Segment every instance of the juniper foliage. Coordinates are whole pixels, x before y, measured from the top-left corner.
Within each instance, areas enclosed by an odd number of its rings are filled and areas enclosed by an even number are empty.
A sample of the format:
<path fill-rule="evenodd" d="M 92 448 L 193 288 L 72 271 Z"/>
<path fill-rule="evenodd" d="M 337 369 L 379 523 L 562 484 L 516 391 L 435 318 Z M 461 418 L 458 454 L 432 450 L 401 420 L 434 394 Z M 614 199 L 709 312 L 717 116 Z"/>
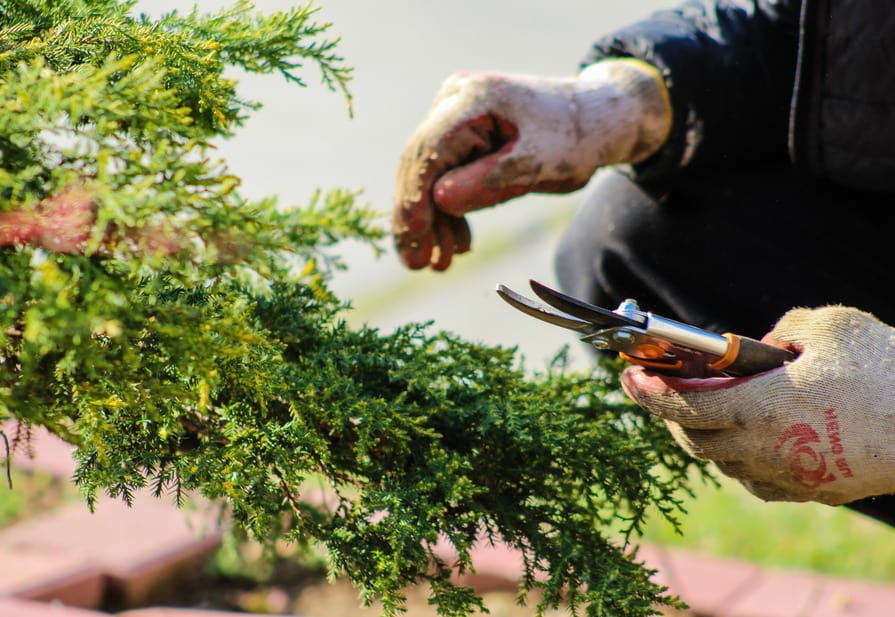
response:
<path fill-rule="evenodd" d="M 677 605 L 634 558 L 629 544 L 608 537 L 610 525 L 636 534 L 650 508 L 673 520 L 694 463 L 670 444 L 663 427 L 623 401 L 611 369 L 601 378 L 566 373 L 560 361 L 535 377 L 522 370 L 513 350 L 481 346 L 424 325 L 408 325 L 390 333 L 345 325 L 345 306 L 327 288 L 328 273 L 340 263 L 326 251 L 339 238 L 361 238 L 375 246 L 382 235 L 371 212 L 345 190 L 320 194 L 302 207 L 279 208 L 273 199 L 250 202 L 239 193 L 239 180 L 210 156 L 209 139 L 230 135 L 256 105 L 238 98 L 235 81 L 222 75 L 227 66 L 280 75 L 301 85 L 302 61 L 318 66 L 325 84 L 344 93 L 350 73 L 309 5 L 264 17 L 245 2 L 213 15 L 171 13 L 155 20 L 133 14 L 133 3 L 110 0 L 8 0 L 0 8 L 0 212 L 35 211 L 76 189 L 89 197 L 95 224 L 83 250 L 57 253 L 27 242 L 0 248 L 0 418 L 44 426 L 77 446 L 77 481 L 91 505 L 103 491 L 129 501 L 139 488 L 180 500 L 191 490 L 226 504 L 237 524 L 263 542 L 285 540 L 325 548 L 333 575 L 347 575 L 366 596 L 382 598 L 387 615 L 401 610 L 405 586 L 426 581 L 442 615 L 465 615 L 482 606 L 479 598 L 452 577 L 471 568 L 469 551 L 476 543 L 501 540 L 522 551 L 526 568 L 520 591 L 542 590 L 541 610 L 565 601 L 590 616 L 652 615 L 657 604 Z M 173 255 L 153 249 L 139 231 L 177 235 L 179 250 Z M 307 488 L 323 484 L 336 496 L 329 506 L 306 499 Z M 446 539 L 459 553 L 455 562 L 439 561 L 433 546 Z"/>

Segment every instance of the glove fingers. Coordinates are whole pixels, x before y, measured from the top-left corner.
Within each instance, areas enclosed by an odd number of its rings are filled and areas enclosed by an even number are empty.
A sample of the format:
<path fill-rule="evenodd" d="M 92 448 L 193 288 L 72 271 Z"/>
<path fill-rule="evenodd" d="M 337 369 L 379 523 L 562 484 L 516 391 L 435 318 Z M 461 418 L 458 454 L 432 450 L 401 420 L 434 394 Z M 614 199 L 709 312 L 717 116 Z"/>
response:
<path fill-rule="evenodd" d="M 393 229 L 400 257 L 408 267 L 416 269 L 429 265 L 451 263 L 447 253 L 453 254 L 453 248 L 437 242 L 436 211 L 441 205 L 432 201 L 434 185 L 446 170 L 451 170 L 467 161 L 475 161 L 485 157 L 484 164 L 488 168 L 488 154 L 504 145 L 509 136 L 515 135 L 515 125 L 486 114 L 481 114 L 453 126 L 443 118 L 437 117 L 421 126 L 405 147 L 399 166 L 395 194 Z M 438 191 L 447 195 L 445 213 L 460 217 L 470 210 L 498 203 L 501 199 L 495 197 L 481 198 L 479 194 L 487 195 L 494 190 L 482 186 L 483 178 L 474 173 L 458 177 L 457 191 L 453 191 L 451 185 Z M 482 162 L 458 168 L 476 170 Z M 432 250 L 440 246 L 439 255 L 432 256 Z"/>
<path fill-rule="evenodd" d="M 626 393 L 640 406 L 655 415 L 688 428 L 701 429 L 718 429 L 736 426 L 737 420 L 734 408 L 755 410 L 759 408 L 758 400 L 754 406 L 750 404 L 750 399 L 754 398 L 754 388 L 738 388 L 734 386 L 748 384 L 754 377 L 738 378 L 683 379 L 651 373 L 638 365 L 626 369 L 622 375 L 621 382 Z"/>
<path fill-rule="evenodd" d="M 437 211 L 435 221 L 434 230 L 436 238 L 436 244 L 433 251 L 430 267 L 437 271 L 443 271 L 449 267 L 454 255 L 460 252 L 461 243 L 465 242 L 468 246 L 469 241 L 468 234 L 468 227 L 463 219 L 459 219 Z M 467 232 L 467 238 L 462 237 L 464 228 Z"/>
<path fill-rule="evenodd" d="M 430 266 L 433 270 L 440 271 L 446 270 L 450 265 L 454 255 L 463 253 L 469 250 L 471 242 L 471 237 L 469 227 L 465 219 L 451 216 L 440 212 L 436 212 L 433 230 L 435 241 L 431 257 Z"/>
<path fill-rule="evenodd" d="M 856 344 L 860 347 L 866 343 L 860 340 L 862 334 L 876 327 L 885 328 L 887 327 L 870 314 L 852 308 L 834 305 L 813 309 L 798 308 L 787 312 L 766 338 L 802 347 L 808 344 L 829 344 L 840 348 L 844 345 Z"/>
<path fill-rule="evenodd" d="M 426 150 L 420 146 L 416 146 L 413 139 L 406 149 L 399 166 L 392 222 L 392 226 L 396 248 L 403 263 L 408 267 L 414 269 L 423 268 L 429 264 L 434 244 L 434 237 L 432 226 L 435 216 L 434 207 L 431 201 L 431 185 L 438 170 L 432 159 L 421 156 Z"/>
<path fill-rule="evenodd" d="M 436 213 L 433 229 L 435 237 L 435 241 L 429 266 L 434 270 L 439 271 L 446 270 L 450 265 L 454 253 L 455 241 L 452 227 L 449 220 L 442 214 Z"/>
<path fill-rule="evenodd" d="M 451 223 L 455 244 L 455 254 L 462 254 L 468 252 L 471 247 L 471 233 L 469 225 L 465 217 L 458 217 L 446 216 Z"/>
<path fill-rule="evenodd" d="M 748 491 L 757 497 L 765 501 L 785 501 L 794 502 L 819 501 L 816 494 L 810 492 L 793 486 L 789 484 L 783 485 L 777 483 L 765 481 L 759 481 L 741 480 L 741 482 Z"/>
<path fill-rule="evenodd" d="M 731 458 L 733 452 L 737 451 L 736 446 L 732 441 L 731 431 L 723 429 L 697 429 L 684 427 L 676 423 L 665 421 L 669 431 L 678 443 L 689 453 L 696 458 L 715 461 L 713 462 L 723 461 Z"/>
<path fill-rule="evenodd" d="M 413 269 L 420 269 L 428 266 L 431 260 L 435 242 L 435 237 L 431 230 L 423 234 L 416 234 L 405 231 L 399 231 L 396 225 L 394 233 L 395 246 L 398 253 L 399 257 L 406 267 Z"/>
<path fill-rule="evenodd" d="M 486 208 L 526 194 L 531 190 L 531 183 L 504 184 L 492 181 L 493 172 L 497 167 L 502 153 L 496 153 L 474 163 L 449 171 L 436 182 L 434 190 L 434 199 L 439 209 L 454 216 L 461 216 L 470 211 Z"/>
<path fill-rule="evenodd" d="M 441 210 L 454 216 L 461 216 L 471 211 L 492 206 L 522 195 L 530 191 L 537 177 L 537 164 L 517 160 L 512 154 L 519 137 L 519 130 L 515 124 L 497 115 L 491 115 L 473 119 L 467 124 L 469 131 L 475 133 L 477 140 L 464 136 L 463 130 L 450 140 L 474 144 L 475 147 L 451 146 L 450 150 L 456 154 L 463 153 L 457 160 L 458 165 L 439 178 L 434 186 L 433 195 L 436 206 Z"/>
<path fill-rule="evenodd" d="M 721 472 L 728 477 L 741 481 L 747 480 L 753 475 L 751 465 L 743 461 L 737 460 L 729 461 L 721 460 L 713 461 Z"/>

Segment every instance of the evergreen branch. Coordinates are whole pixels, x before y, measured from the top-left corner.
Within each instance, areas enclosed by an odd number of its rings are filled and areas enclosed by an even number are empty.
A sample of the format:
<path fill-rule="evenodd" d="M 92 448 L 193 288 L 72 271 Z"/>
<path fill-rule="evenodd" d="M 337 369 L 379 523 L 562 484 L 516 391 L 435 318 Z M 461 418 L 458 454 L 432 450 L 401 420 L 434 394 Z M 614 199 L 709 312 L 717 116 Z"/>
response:
<path fill-rule="evenodd" d="M 285 12 L 275 12 L 268 15 L 251 15 L 252 3 L 246 0 L 241 0 L 233 6 L 213 15 L 200 16 L 196 8 L 185 17 L 180 17 L 176 11 L 164 17 L 161 22 L 162 26 L 178 32 L 188 29 L 198 38 L 216 44 L 216 50 L 226 64 L 237 66 L 249 72 L 262 73 L 277 72 L 287 80 L 302 86 L 307 85 L 295 71 L 304 67 L 296 58 L 310 59 L 318 66 L 324 84 L 331 90 L 342 92 L 351 114 L 352 99 L 348 86 L 353 69 L 344 65 L 344 59 L 334 51 L 340 40 L 320 38 L 330 29 L 331 24 L 314 22 L 310 19 L 319 9 L 308 3 Z M 238 35 L 246 30 L 257 33 L 250 41 Z"/>
<path fill-rule="evenodd" d="M 11 491 L 13 486 L 11 472 L 11 463 L 12 465 L 11 457 L 12 455 L 8 438 L 6 434 L 0 429 L 0 437 L 4 442 L 6 454 L 5 453 L 6 476 L 8 487 Z"/>
<path fill-rule="evenodd" d="M 325 84 L 344 89 L 350 75 L 309 5 L 269 16 L 250 16 L 247 1 L 212 16 L 170 14 L 158 20 L 129 15 L 134 3 L 109 0 L 10 0 L 0 10 L 0 123 L 0 409 L 26 427 L 42 425 L 78 446 L 76 478 L 91 509 L 103 491 L 129 502 L 146 486 L 157 496 L 172 488 L 178 504 L 187 490 L 227 504 L 241 529 L 268 544 L 284 539 L 326 546 L 333 575 L 346 573 L 368 599 L 380 597 L 388 614 L 401 610 L 407 584 L 428 583 L 443 615 L 464 615 L 482 604 L 472 591 L 452 583 L 451 574 L 471 569 L 471 550 L 479 542 L 505 542 L 522 552 L 525 571 L 520 591 L 542 590 L 541 612 L 564 601 L 592 616 L 641 617 L 655 612 L 656 603 L 678 606 L 631 555 L 629 544 L 652 509 L 674 522 L 692 471 L 706 472 L 671 444 L 661 424 L 620 399 L 616 367 L 606 367 L 604 378 L 567 374 L 560 361 L 535 377 L 522 371 L 513 350 L 476 345 L 417 324 L 388 333 L 345 325 L 343 304 L 327 287 L 329 273 L 342 265 L 330 248 L 344 238 L 360 238 L 378 250 L 377 216 L 348 191 L 317 192 L 305 206 L 280 210 L 273 198 L 249 203 L 224 165 L 209 158 L 209 138 L 228 135 L 252 107 L 236 97 L 236 82 L 222 76 L 227 66 L 280 74 L 297 84 L 303 60 L 320 65 Z M 340 498 L 332 512 L 302 500 L 301 486 L 321 475 Z M 433 562 L 433 543 L 446 537 L 459 553 L 457 563 Z M 73 242 L 59 243 L 59 230 L 72 230 Z M 622 540 L 610 538 L 609 526 L 621 526 Z"/>

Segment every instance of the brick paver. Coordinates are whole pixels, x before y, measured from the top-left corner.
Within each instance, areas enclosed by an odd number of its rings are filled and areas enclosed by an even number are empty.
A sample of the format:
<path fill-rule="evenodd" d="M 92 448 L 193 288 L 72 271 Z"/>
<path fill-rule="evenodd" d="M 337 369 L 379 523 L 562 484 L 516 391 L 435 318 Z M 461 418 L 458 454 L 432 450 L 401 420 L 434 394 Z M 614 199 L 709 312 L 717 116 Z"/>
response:
<path fill-rule="evenodd" d="M 66 606 L 62 604 L 39 602 L 0 596 L 0 617 L 108 617 L 108 614 L 99 612 Z"/>
<path fill-rule="evenodd" d="M 117 617 L 238 617 L 241 615 L 245 617 L 244 613 L 223 612 L 219 611 L 183 609 L 163 607 L 153 607 L 126 611 L 122 613 L 116 613 Z M 277 617 L 277 615 L 267 613 L 267 617 Z M 285 614 L 279 617 L 287 617 Z"/>
<path fill-rule="evenodd" d="M 829 577 L 819 577 L 820 583 L 817 597 L 812 610 L 806 613 L 804 617 L 892 617 L 895 613 L 895 586 L 855 580 L 836 579 Z"/>
<path fill-rule="evenodd" d="M 139 605 L 162 583 L 208 556 L 219 544 L 222 532 L 213 512 L 185 511 L 149 496 L 140 496 L 132 509 L 115 499 L 99 499 L 95 513 L 90 513 L 84 504 L 73 504 L 44 515 L 24 521 L 0 532 L 0 546 L 32 555 L 59 553 L 73 556 L 103 573 L 106 579 L 106 600 L 117 606 L 128 607 Z"/>
<path fill-rule="evenodd" d="M 792 571 L 769 573 L 763 574 L 761 578 L 717 611 L 718 617 L 793 617 L 806 615 L 816 603 L 822 584 L 822 578 L 808 573 Z"/>
<path fill-rule="evenodd" d="M 14 596 L 18 598 L 46 602 L 53 601 L 76 607 L 93 608 L 100 604 L 106 579 L 102 572 L 82 553 L 35 546 L 11 545 L 0 545 L 0 596 Z"/>
<path fill-rule="evenodd" d="M 709 557 L 698 553 L 682 550 L 655 549 L 655 557 L 659 562 L 646 564 L 659 571 L 657 580 L 669 587 L 669 592 L 677 595 L 690 606 L 692 611 L 700 615 L 720 615 L 722 608 L 729 605 L 748 589 L 761 581 L 763 577 L 762 570 L 753 564 L 735 560 Z"/>
<path fill-rule="evenodd" d="M 470 552 L 474 570 L 457 577 L 457 582 L 474 588 L 481 593 L 492 591 L 507 590 L 512 591 L 516 590 L 524 569 L 523 557 L 521 552 L 504 544 L 493 545 L 483 540 Z M 447 542 L 438 545 L 437 552 L 442 559 L 450 564 L 456 557 L 456 553 Z"/>

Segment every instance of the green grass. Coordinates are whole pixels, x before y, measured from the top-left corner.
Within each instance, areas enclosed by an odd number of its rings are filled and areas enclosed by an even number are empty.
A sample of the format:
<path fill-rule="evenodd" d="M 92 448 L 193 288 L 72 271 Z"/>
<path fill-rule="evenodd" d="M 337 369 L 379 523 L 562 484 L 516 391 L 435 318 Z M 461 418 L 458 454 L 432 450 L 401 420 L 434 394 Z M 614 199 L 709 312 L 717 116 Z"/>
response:
<path fill-rule="evenodd" d="M 11 473 L 12 487 L 7 484 L 5 462 L 0 460 L 0 528 L 10 525 L 20 520 L 44 513 L 64 503 L 82 499 L 76 487 L 69 480 L 54 477 L 47 473 L 36 471 L 18 471 L 14 465 Z"/>
<path fill-rule="evenodd" d="M 14 490 L 15 484 L 12 490 L 6 485 L 5 478 L 1 486 L 0 484 L 0 528 L 4 527 L 22 516 L 25 504 L 24 496 L 22 492 Z"/>
<path fill-rule="evenodd" d="M 682 535 L 676 534 L 670 524 L 654 516 L 643 536 L 644 540 L 665 546 L 685 547 L 708 555 L 736 558 L 772 568 L 795 568 L 839 576 L 889 582 L 895 580 L 895 529 L 842 507 L 831 507 L 813 503 L 766 503 L 751 495 L 740 484 L 716 474 L 722 485 L 720 489 L 709 486 L 698 486 L 696 497 L 687 501 L 687 514 L 682 517 Z"/>

